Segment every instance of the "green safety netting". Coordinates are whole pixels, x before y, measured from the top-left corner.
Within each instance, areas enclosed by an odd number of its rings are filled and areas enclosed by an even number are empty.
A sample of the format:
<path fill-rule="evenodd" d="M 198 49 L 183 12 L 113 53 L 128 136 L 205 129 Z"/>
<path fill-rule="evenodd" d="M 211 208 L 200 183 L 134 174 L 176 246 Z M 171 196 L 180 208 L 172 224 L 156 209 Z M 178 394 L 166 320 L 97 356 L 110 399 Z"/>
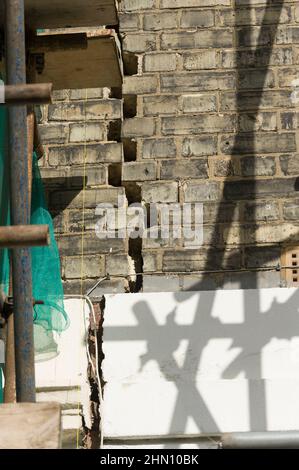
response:
<path fill-rule="evenodd" d="M 45 224 L 49 226 L 51 243 L 48 247 L 37 247 L 31 248 L 32 262 L 32 275 L 33 295 L 34 299 L 41 300 L 45 303 L 34 307 L 34 328 L 35 350 L 37 360 L 45 360 L 57 355 L 57 345 L 54 339 L 55 335 L 60 333 L 68 327 L 68 317 L 64 309 L 63 292 L 60 271 L 60 262 L 58 249 L 55 239 L 52 218 L 47 208 L 42 181 L 36 155 L 33 154 L 33 169 L 31 219 L 31 224 Z M 7 111 L 4 107 L 0 107 L 0 226 L 10 225 L 9 208 L 9 180 L 7 172 Z M 0 287 L 7 295 L 9 287 L 9 250 L 0 250 Z M 0 403 L 2 396 L 2 375 L 0 369 Z"/>

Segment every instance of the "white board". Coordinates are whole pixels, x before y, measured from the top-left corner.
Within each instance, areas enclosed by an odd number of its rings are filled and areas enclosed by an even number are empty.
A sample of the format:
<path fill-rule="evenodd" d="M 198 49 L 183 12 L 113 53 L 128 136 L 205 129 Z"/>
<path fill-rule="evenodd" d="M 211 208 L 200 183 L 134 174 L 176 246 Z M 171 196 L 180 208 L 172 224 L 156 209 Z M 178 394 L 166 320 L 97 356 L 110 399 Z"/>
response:
<path fill-rule="evenodd" d="M 276 289 L 165 293 L 107 295 L 104 319 L 104 353 L 103 372 L 106 383 L 104 397 L 104 432 L 106 437 L 116 438 L 123 437 L 186 436 L 227 432 L 299 429 L 299 404 L 297 399 L 299 391 L 299 289 Z"/>

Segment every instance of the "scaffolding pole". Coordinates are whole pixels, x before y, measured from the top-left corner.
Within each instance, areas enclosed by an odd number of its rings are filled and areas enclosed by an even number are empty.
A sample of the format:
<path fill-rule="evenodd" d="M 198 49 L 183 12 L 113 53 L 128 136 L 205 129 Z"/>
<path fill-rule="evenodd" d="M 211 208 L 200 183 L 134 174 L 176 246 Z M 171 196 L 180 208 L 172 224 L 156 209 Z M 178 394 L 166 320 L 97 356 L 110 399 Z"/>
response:
<path fill-rule="evenodd" d="M 15 349 L 16 381 L 16 396 L 18 402 L 35 402 L 34 342 L 33 335 L 32 279 L 30 250 L 26 248 L 12 250 L 12 274 L 13 282 Z M 27 107 L 23 106 L 11 106 L 8 111 L 9 135 L 10 198 L 11 204 L 11 224 L 16 225 L 26 225 L 30 223 L 30 214 L 28 172 L 27 137 Z M 26 85 L 25 35 L 24 8 L 24 0 L 5 0 L 6 68 L 8 85 Z"/>

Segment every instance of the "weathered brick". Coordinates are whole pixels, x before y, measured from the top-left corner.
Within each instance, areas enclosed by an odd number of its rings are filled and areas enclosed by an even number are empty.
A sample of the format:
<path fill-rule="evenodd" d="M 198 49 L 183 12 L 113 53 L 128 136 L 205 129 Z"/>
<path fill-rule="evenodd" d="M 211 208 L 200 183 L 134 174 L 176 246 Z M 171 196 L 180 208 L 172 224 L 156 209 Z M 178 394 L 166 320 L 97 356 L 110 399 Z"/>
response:
<path fill-rule="evenodd" d="M 94 255 L 92 256 L 86 256 L 68 257 L 65 258 L 63 263 L 64 269 L 64 277 L 71 279 L 94 278 L 98 278 L 101 276 L 105 275 L 105 256 Z"/>
<path fill-rule="evenodd" d="M 80 142 L 101 141 L 107 139 L 107 125 L 102 122 L 97 122 L 95 123 L 71 124 L 70 127 L 70 133 L 69 142 Z"/>
<path fill-rule="evenodd" d="M 214 30 L 199 30 L 195 32 L 191 32 L 187 31 L 183 32 L 162 33 L 161 40 L 161 49 L 168 50 L 204 48 L 213 47 L 217 48 L 218 47 L 232 47 L 233 43 L 233 34 L 232 30 Z"/>
<path fill-rule="evenodd" d="M 159 30 L 172 29 L 176 28 L 177 24 L 177 12 L 164 12 L 160 11 L 157 13 L 145 13 L 143 22 L 143 26 L 144 30 L 157 31 Z"/>
<path fill-rule="evenodd" d="M 50 205 L 56 207 L 62 207 L 75 208 L 82 209 L 83 205 L 87 208 L 95 208 L 99 204 L 107 202 L 117 205 L 120 197 L 124 197 L 124 188 L 98 188 L 96 189 L 86 189 L 83 193 L 83 191 L 78 192 L 73 190 L 65 191 L 56 191 L 51 194 Z"/>
<path fill-rule="evenodd" d="M 187 165 L 185 161 L 176 161 L 172 160 L 166 161 L 161 162 L 161 171 L 160 175 L 161 179 L 174 179 L 197 178 L 208 178 L 208 168 L 207 161 L 203 159 L 198 160 L 189 160 Z"/>
<path fill-rule="evenodd" d="M 263 25 L 263 28 L 255 26 L 251 26 L 249 27 L 243 26 L 236 31 L 237 35 L 237 45 L 240 47 L 247 47 L 266 46 L 270 46 L 273 42 L 273 30 L 272 26 Z"/>
<path fill-rule="evenodd" d="M 220 99 L 220 109 L 224 111 L 245 110 L 252 110 L 270 108 L 286 108 L 295 107 L 291 97 L 291 92 L 286 90 L 274 91 L 265 91 L 261 94 L 256 92 L 239 92 L 237 97 L 235 93 L 227 92 L 222 93 Z"/>
<path fill-rule="evenodd" d="M 155 135 L 155 123 L 154 119 L 150 118 L 134 118 L 130 119 L 126 119 L 123 123 L 122 134 L 123 137 L 149 137 Z"/>
<path fill-rule="evenodd" d="M 84 167 L 71 166 L 67 171 L 67 176 L 71 187 L 76 187 L 83 188 L 84 173 L 85 175 L 85 181 L 86 187 L 104 185 L 102 184 L 107 184 L 108 176 L 107 177 L 108 170 L 108 166 L 99 164 L 96 166 L 91 166 L 89 165 L 84 168 Z M 56 169 L 52 171 L 57 171 Z"/>
<path fill-rule="evenodd" d="M 217 153 L 217 140 L 215 136 L 203 136 L 187 138 L 183 139 L 182 150 L 182 155 L 185 157 L 196 157 L 204 156 L 213 155 Z"/>
<path fill-rule="evenodd" d="M 144 97 L 143 102 L 144 100 L 144 116 L 153 116 L 163 114 L 176 114 L 178 107 L 178 97 L 171 95 L 155 95 L 157 96 Z"/>
<path fill-rule="evenodd" d="M 140 21 L 140 17 L 138 13 L 120 13 L 119 16 L 119 22 L 120 32 L 125 31 L 138 30 L 139 28 Z"/>
<path fill-rule="evenodd" d="M 125 11 L 136 11 L 150 9 L 154 8 L 156 0 L 123 0 L 122 5 L 122 10 Z"/>
<path fill-rule="evenodd" d="M 288 111 L 289 112 L 284 112 L 280 113 L 280 120 L 281 128 L 284 130 L 294 130 L 298 128 L 298 115 L 296 112 Z"/>
<path fill-rule="evenodd" d="M 234 176 L 236 173 L 236 167 L 235 169 L 234 161 L 230 159 L 224 159 L 220 158 L 222 159 L 216 159 L 214 162 L 214 176 L 225 177 Z"/>
<path fill-rule="evenodd" d="M 296 81 L 298 79 L 299 69 L 299 68 L 295 66 L 291 68 L 284 68 L 280 70 L 280 69 L 277 70 L 279 87 L 293 87 L 294 90 L 296 88 L 294 87 L 298 87 L 298 85 Z"/>
<path fill-rule="evenodd" d="M 170 202 L 178 202 L 178 187 L 177 183 L 173 182 L 149 182 L 143 184 L 141 188 L 142 190 L 142 200 L 147 203 L 156 203 L 161 202 L 165 203 Z"/>
<path fill-rule="evenodd" d="M 210 27 L 214 26 L 214 12 L 211 10 L 203 11 L 205 10 L 183 10 L 182 13 L 180 23 L 181 28 L 197 28 Z"/>
<path fill-rule="evenodd" d="M 273 131 L 277 130 L 277 114 L 274 112 L 261 112 L 257 114 L 255 113 L 245 113 L 239 114 L 239 127 L 240 131 L 244 132 L 263 131 Z"/>
<path fill-rule="evenodd" d="M 131 162 L 127 163 L 124 163 L 122 167 L 122 181 L 138 181 L 155 180 L 157 172 L 156 163 L 154 162 L 149 162 L 145 163 L 141 162 Z"/>
<path fill-rule="evenodd" d="M 135 94 L 141 94 L 156 93 L 158 86 L 158 78 L 154 75 L 140 76 L 134 75 L 136 76 L 124 77 L 123 92 L 124 95 Z"/>
<path fill-rule="evenodd" d="M 280 164 L 282 173 L 287 176 L 290 175 L 299 175 L 299 154 L 293 154 L 291 155 L 284 155 L 280 156 Z"/>
<path fill-rule="evenodd" d="M 172 53 L 155 53 L 153 54 L 149 54 L 145 55 L 144 60 L 144 72 L 167 71 L 176 70 L 177 64 L 177 55 Z"/>
<path fill-rule="evenodd" d="M 251 157 L 243 157 L 240 162 L 241 171 L 241 175 L 250 177 L 251 176 L 274 176 L 276 172 L 276 167 L 275 158 L 271 157 L 257 158 L 249 156 Z"/>
<path fill-rule="evenodd" d="M 196 182 L 186 182 L 183 187 L 185 196 L 185 202 L 197 202 L 214 201 L 219 200 L 221 195 L 221 191 L 220 186 L 218 182 L 213 181 L 203 182 L 200 181 Z"/>
<path fill-rule="evenodd" d="M 225 135 L 220 138 L 220 145 L 221 151 L 225 154 L 249 154 L 253 152 L 260 153 L 274 153 L 287 151 L 290 152 L 296 151 L 296 141 L 295 134 L 291 133 L 283 133 L 281 134 L 268 132 L 266 138 L 263 133 L 253 134 L 240 134 L 237 139 L 231 135 Z"/>
<path fill-rule="evenodd" d="M 166 135 L 197 134 L 204 132 L 234 131 L 236 127 L 236 119 L 235 115 L 213 115 L 198 115 L 195 117 L 191 116 L 173 117 L 162 117 L 162 134 Z"/>
<path fill-rule="evenodd" d="M 143 271 L 147 273 L 150 272 L 154 272 L 158 270 L 158 255 L 154 252 L 148 252 L 143 254 Z"/>
<path fill-rule="evenodd" d="M 124 252 L 126 248 L 126 240 L 118 238 L 100 239 L 97 237 L 95 233 L 86 233 L 84 236 L 83 245 L 83 249 L 85 256 L 89 254 L 94 254 L 115 253 Z M 58 245 L 61 256 L 73 256 L 77 255 L 82 252 L 82 234 L 76 235 L 72 234 L 67 236 L 61 236 L 57 237 Z"/>
<path fill-rule="evenodd" d="M 299 198 L 283 203 L 283 216 L 285 220 L 289 220 L 298 221 L 299 219 Z"/>
<path fill-rule="evenodd" d="M 49 106 L 49 121 L 78 121 L 83 120 L 120 119 L 122 116 L 122 110 L 121 101 L 117 99 L 107 99 L 107 100 L 74 102 L 72 103 L 58 103 Z"/>
<path fill-rule="evenodd" d="M 156 34 L 151 34 L 130 33 L 123 35 L 123 50 L 125 51 L 137 53 L 153 51 L 157 50 L 156 41 Z"/>
<path fill-rule="evenodd" d="M 230 6 L 231 4 L 231 0 L 162 0 L 161 3 L 161 8 L 170 8 L 191 7 L 199 7 L 220 6 Z"/>
<path fill-rule="evenodd" d="M 185 113 L 210 112 L 217 111 L 217 96 L 212 94 L 192 94 L 188 95 L 182 95 L 182 111 Z"/>
<path fill-rule="evenodd" d="M 194 53 L 189 53 L 183 54 L 183 65 L 186 70 L 214 69 L 217 68 L 217 56 L 216 51 L 209 50 L 207 51 L 201 51 Z"/>
<path fill-rule="evenodd" d="M 246 247 L 244 251 L 245 267 L 249 268 L 270 267 L 270 266 L 275 267 L 279 264 L 281 251 L 280 247 L 274 247 L 265 246 L 261 247 Z"/>
<path fill-rule="evenodd" d="M 268 67 L 268 65 L 277 65 L 275 66 L 291 65 L 293 62 L 293 52 L 291 47 L 287 47 L 283 48 L 281 47 L 277 49 L 264 48 L 257 51 L 255 50 L 243 50 L 235 52 L 231 50 L 223 51 L 221 54 L 221 66 L 225 68 L 248 68 L 252 67 L 256 68 L 261 67 Z"/>
<path fill-rule="evenodd" d="M 142 154 L 142 158 L 176 158 L 176 145 L 174 139 L 170 138 L 155 138 L 153 139 L 147 139 L 143 141 Z"/>
<path fill-rule="evenodd" d="M 250 221 L 254 222 L 257 221 L 261 221 L 265 222 L 273 220 L 278 220 L 280 215 L 279 212 L 279 207 L 277 203 L 272 201 L 262 202 L 258 203 L 254 202 L 250 202 L 244 203 L 243 213 L 243 217 L 244 221 Z"/>
<path fill-rule="evenodd" d="M 133 268 L 132 264 L 133 264 L 128 255 L 121 254 L 117 255 L 108 256 L 106 262 L 106 273 L 113 276 L 114 275 L 121 275 L 125 276 L 131 274 L 133 274 Z"/>
<path fill-rule="evenodd" d="M 78 100 L 95 99 L 99 99 L 104 97 L 104 89 L 102 88 L 89 88 L 87 89 L 73 89 L 69 90 L 69 95 L 70 100 Z"/>
<path fill-rule="evenodd" d="M 202 249 L 200 250 L 184 250 L 166 251 L 163 257 L 163 271 L 168 272 L 187 272 L 210 269 L 233 268 L 241 267 L 241 256 L 239 250 L 210 250 Z"/>
<path fill-rule="evenodd" d="M 68 134 L 69 131 L 68 126 L 63 125 L 59 124 L 55 125 L 51 124 L 53 125 L 39 125 L 39 130 L 41 141 L 45 144 L 62 144 L 67 142 Z"/>
<path fill-rule="evenodd" d="M 208 71 L 206 72 L 166 74 L 161 76 L 161 92 L 185 92 L 189 93 L 194 92 L 201 92 L 207 90 L 230 90 L 235 88 L 235 72 L 216 72 Z"/>
<path fill-rule="evenodd" d="M 228 200 L 249 200 L 263 197 L 272 198 L 294 196 L 299 189 L 299 184 L 297 178 L 276 178 L 274 185 L 273 179 L 247 180 L 232 181 L 225 184 L 224 191 L 224 197 Z"/>
<path fill-rule="evenodd" d="M 272 24 L 276 25 L 278 22 L 282 23 L 286 23 L 290 22 L 291 18 L 291 11 L 290 7 L 285 7 L 281 8 L 267 5 L 267 10 L 265 10 L 265 7 L 250 8 L 237 8 L 243 6 L 250 4 L 251 3 L 247 1 L 246 3 L 239 2 L 236 10 L 227 9 L 223 9 L 219 10 L 218 15 L 218 20 L 222 26 L 249 25 L 262 24 Z"/>
<path fill-rule="evenodd" d="M 104 162 L 115 163 L 123 161 L 123 151 L 121 143 L 106 143 L 104 144 L 89 144 L 88 146 L 82 145 L 58 147 L 51 147 L 49 150 L 49 162 L 50 166 L 66 165 L 83 164 L 84 161 L 91 164 Z"/>

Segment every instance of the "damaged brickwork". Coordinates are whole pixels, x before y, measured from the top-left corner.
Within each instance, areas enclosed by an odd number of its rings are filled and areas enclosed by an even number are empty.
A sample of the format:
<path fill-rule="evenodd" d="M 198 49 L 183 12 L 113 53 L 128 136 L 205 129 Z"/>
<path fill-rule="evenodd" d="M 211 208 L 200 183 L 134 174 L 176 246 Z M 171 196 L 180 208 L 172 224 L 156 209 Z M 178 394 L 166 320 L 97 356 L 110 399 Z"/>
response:
<path fill-rule="evenodd" d="M 46 153 L 41 165 L 61 256 L 63 281 L 66 295 L 81 293 L 83 276 L 83 294 L 101 279 L 105 279 L 91 294 L 96 302 L 105 293 L 166 291 L 232 288 L 276 287 L 282 285 L 279 267 L 283 247 L 299 243 L 299 197 L 298 106 L 297 97 L 299 62 L 299 7 L 297 1 L 235 0 L 122 0 L 120 4 L 119 31 L 123 52 L 125 76 L 122 89 L 67 90 L 56 92 L 54 104 L 40 108 L 40 129 Z M 95 232 L 97 204 L 105 202 L 117 206 L 120 196 L 124 205 L 137 202 L 147 208 L 152 203 L 203 203 L 203 247 L 192 251 L 184 239 L 97 239 Z M 86 431 L 86 446 L 99 444 L 99 404 L 96 382 L 90 373 L 94 428 Z M 84 241 L 83 273 L 81 267 L 82 229 Z M 98 319 L 101 324 L 100 307 L 97 305 Z M 82 210 L 84 200 L 84 220 Z"/>
<path fill-rule="evenodd" d="M 78 293 L 81 288 L 81 258 L 83 163 L 86 155 L 86 179 L 84 229 L 84 293 L 109 272 L 110 279 L 93 292 L 95 297 L 107 292 L 170 290 L 190 290 L 204 284 L 201 270 L 224 271 L 204 275 L 205 289 L 236 286 L 242 276 L 251 287 L 251 277 L 247 270 L 273 267 L 271 274 L 258 273 L 258 286 L 280 285 L 280 273 L 275 270 L 280 261 L 281 244 L 298 242 L 298 143 L 296 89 L 298 63 L 298 47 L 299 9 L 295 1 L 273 2 L 259 1 L 143 0 L 124 0 L 120 3 L 119 26 L 126 73 L 122 90 L 67 90 L 56 93 L 54 104 L 41 110 L 40 128 L 47 153 L 41 164 L 62 258 L 62 276 L 66 293 Z M 133 243 L 126 239 L 98 240 L 94 232 L 96 222 L 95 207 L 101 201 L 116 204 L 119 196 L 126 202 L 140 202 L 146 207 L 151 203 L 204 203 L 204 241 L 201 250 L 189 250 L 184 239 L 154 240 L 148 239 Z M 134 267 L 144 275 L 136 281 L 128 277 Z M 211 246 L 216 254 L 206 265 Z M 224 270 L 241 271 L 227 274 Z M 165 273 L 162 277 L 154 272 Z"/>

